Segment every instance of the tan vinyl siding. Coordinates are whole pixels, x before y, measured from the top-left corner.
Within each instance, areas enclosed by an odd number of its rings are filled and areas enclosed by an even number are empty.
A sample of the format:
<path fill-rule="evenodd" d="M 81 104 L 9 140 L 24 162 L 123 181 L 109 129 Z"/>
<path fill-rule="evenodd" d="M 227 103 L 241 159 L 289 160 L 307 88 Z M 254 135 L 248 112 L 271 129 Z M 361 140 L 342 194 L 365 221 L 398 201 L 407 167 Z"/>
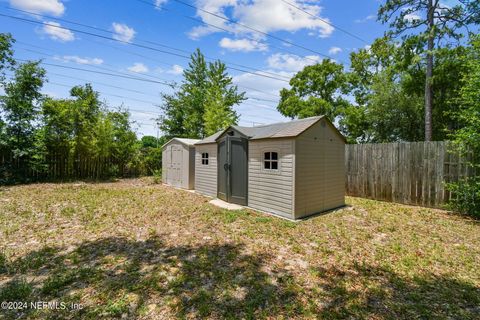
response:
<path fill-rule="evenodd" d="M 344 205 L 345 184 L 344 163 L 345 146 L 344 141 L 330 124 L 327 122 L 320 121 L 307 130 L 296 139 L 296 171 L 295 194 L 295 218 L 299 218 L 331 209 Z"/>
<path fill-rule="evenodd" d="M 211 144 L 206 144 L 196 145 L 195 150 L 195 190 L 200 193 L 213 197 L 217 197 L 217 146 L 216 142 Z M 202 165 L 201 157 L 203 153 L 209 153 L 209 165 Z"/>
<path fill-rule="evenodd" d="M 293 196 L 294 164 L 295 160 L 294 151 L 294 147 L 295 143 L 294 139 L 265 139 L 263 140 L 254 140 L 249 142 L 249 157 L 248 200 L 248 206 L 252 208 L 280 215 L 289 218 L 293 218 Z M 279 170 L 276 172 L 265 170 L 263 160 L 264 152 L 278 152 L 279 160 Z"/>

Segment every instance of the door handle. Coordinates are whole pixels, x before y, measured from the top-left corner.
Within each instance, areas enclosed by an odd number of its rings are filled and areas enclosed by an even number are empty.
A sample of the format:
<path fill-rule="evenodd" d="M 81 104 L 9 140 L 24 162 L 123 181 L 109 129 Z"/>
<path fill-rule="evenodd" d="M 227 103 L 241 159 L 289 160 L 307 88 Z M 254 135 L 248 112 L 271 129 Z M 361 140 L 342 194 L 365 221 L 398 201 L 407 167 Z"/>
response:
<path fill-rule="evenodd" d="M 224 165 L 224 170 L 227 170 L 225 171 L 229 170 L 229 165 L 230 164 L 226 163 Z"/>

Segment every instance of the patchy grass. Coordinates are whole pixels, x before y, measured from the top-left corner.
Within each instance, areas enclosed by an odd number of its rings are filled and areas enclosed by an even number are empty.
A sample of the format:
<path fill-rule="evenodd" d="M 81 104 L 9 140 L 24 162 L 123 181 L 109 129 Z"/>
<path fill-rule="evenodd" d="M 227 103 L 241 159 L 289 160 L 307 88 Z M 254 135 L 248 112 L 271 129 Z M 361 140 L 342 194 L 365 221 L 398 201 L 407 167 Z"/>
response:
<path fill-rule="evenodd" d="M 215 208 L 202 196 L 152 183 L 146 179 L 94 184 L 77 183 L 59 184 L 40 184 L 0 189 L 0 301 L 57 301 L 82 305 L 82 309 L 44 310 L 1 310 L 6 318 L 59 319 L 140 318 L 144 319 L 193 318 L 281 318 L 321 318 L 328 319 L 361 318 L 385 319 L 438 318 L 479 319 L 480 315 L 480 225 L 478 221 L 449 214 L 443 211 L 347 197 L 348 207 L 297 224 L 247 210 L 231 212 Z"/>

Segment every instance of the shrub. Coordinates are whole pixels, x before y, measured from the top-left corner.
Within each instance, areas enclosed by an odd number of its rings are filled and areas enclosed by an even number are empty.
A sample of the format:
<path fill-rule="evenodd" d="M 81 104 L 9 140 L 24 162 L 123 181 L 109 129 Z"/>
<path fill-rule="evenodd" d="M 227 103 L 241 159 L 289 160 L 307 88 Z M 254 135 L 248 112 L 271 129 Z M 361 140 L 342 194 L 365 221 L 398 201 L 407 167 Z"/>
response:
<path fill-rule="evenodd" d="M 160 184 L 162 181 L 162 171 L 161 169 L 157 169 L 153 171 L 153 182 L 156 184 Z"/>
<path fill-rule="evenodd" d="M 450 191 L 454 193 L 454 197 L 452 199 L 449 204 L 450 208 L 461 213 L 468 214 L 480 219 L 480 177 L 471 177 L 469 178 L 463 179 L 457 182 L 448 184 L 447 187 Z"/>

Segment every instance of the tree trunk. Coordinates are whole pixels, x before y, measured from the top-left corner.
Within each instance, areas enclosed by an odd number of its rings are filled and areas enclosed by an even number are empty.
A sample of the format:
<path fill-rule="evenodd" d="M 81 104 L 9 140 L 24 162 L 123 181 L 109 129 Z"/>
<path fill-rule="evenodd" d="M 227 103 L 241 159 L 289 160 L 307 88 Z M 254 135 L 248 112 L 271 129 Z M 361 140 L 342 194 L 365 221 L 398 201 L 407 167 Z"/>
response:
<path fill-rule="evenodd" d="M 432 117 L 433 95 L 432 81 L 433 73 L 433 60 L 434 38 L 434 11 L 433 0 L 429 0 L 428 15 L 428 31 L 427 29 L 428 37 L 427 43 L 426 70 L 425 97 L 425 141 L 432 141 Z"/>

